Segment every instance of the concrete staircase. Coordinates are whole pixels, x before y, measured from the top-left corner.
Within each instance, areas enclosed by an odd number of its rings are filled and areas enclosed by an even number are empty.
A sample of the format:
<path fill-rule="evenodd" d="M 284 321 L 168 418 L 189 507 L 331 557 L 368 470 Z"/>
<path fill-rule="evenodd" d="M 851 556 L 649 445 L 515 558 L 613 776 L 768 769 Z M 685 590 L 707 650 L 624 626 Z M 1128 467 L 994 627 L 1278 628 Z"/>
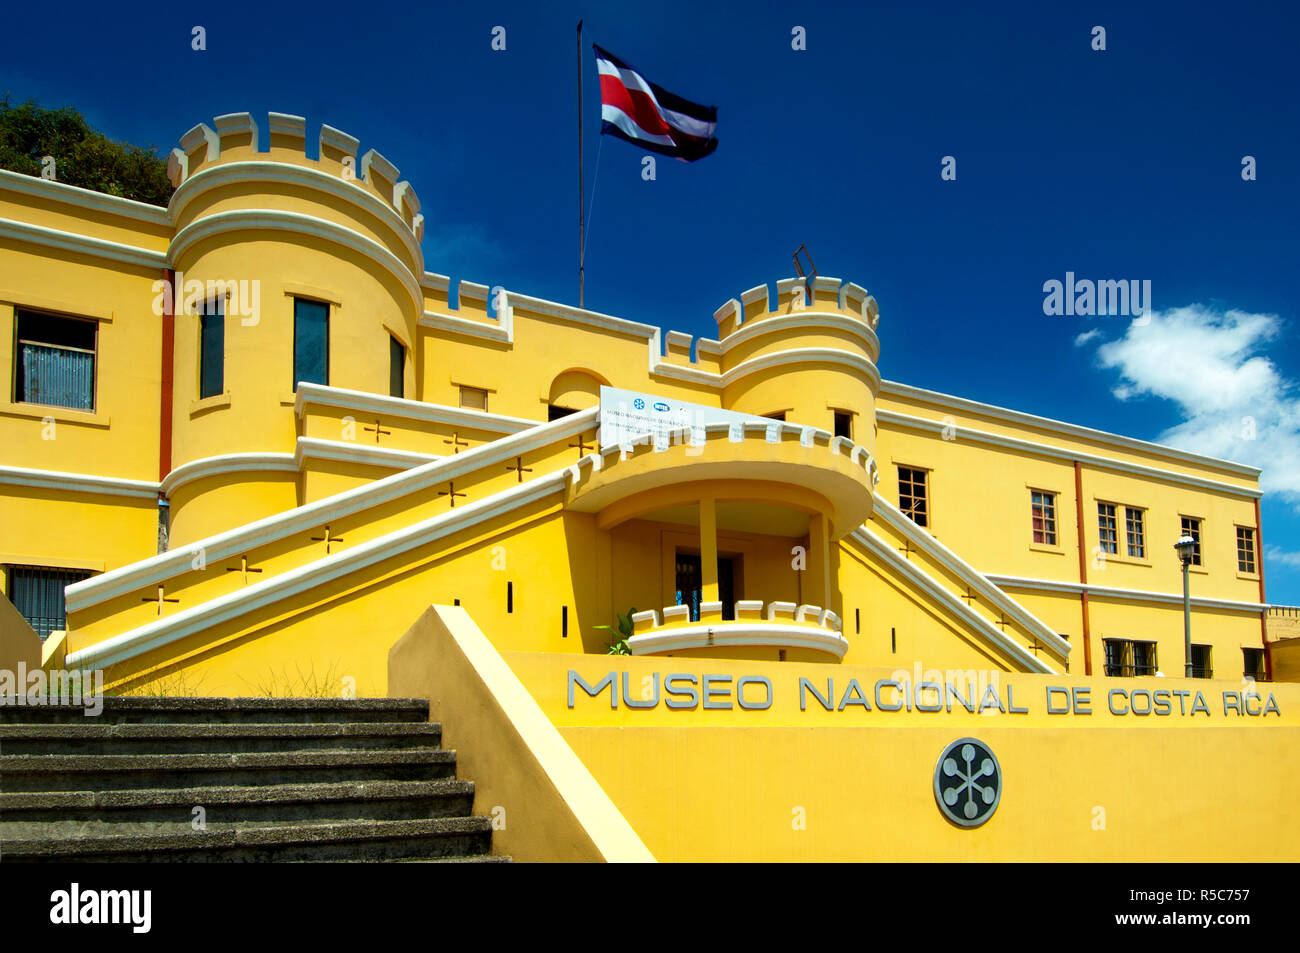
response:
<path fill-rule="evenodd" d="M 105 697 L 102 715 L 89 718 L 80 707 L 0 707 L 0 861 L 114 862 L 345 861 L 507 861 L 491 854 L 490 819 L 472 815 L 474 784 L 455 778 L 456 755 L 440 747 L 441 726 L 428 723 L 428 701 L 413 699 L 257 699 Z"/>

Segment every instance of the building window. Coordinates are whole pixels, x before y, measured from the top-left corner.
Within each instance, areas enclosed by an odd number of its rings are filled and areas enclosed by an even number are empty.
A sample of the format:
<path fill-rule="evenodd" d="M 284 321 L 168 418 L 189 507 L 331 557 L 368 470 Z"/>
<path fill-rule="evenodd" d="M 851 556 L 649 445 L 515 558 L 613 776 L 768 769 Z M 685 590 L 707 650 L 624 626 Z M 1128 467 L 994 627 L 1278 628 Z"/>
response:
<path fill-rule="evenodd" d="M 1033 541 L 1035 543 L 1052 546 L 1057 546 L 1057 529 L 1055 509 L 1056 494 L 1043 491 L 1031 490 L 1031 502 Z"/>
<path fill-rule="evenodd" d="M 1267 676 L 1265 662 L 1265 651 L 1261 648 L 1243 648 L 1244 664 L 1244 676 L 1259 681 L 1267 681 Z"/>
<path fill-rule="evenodd" d="M 303 298 L 294 298 L 294 390 L 302 382 L 328 385 L 329 367 L 329 306 L 325 303 Z"/>
<path fill-rule="evenodd" d="M 898 470 L 899 474 L 899 508 L 919 526 L 928 527 L 928 512 L 927 471 L 923 469 L 899 466 Z"/>
<path fill-rule="evenodd" d="M 1116 505 L 1107 503 L 1098 503 L 1098 515 L 1100 548 L 1103 553 L 1118 554 Z"/>
<path fill-rule="evenodd" d="M 218 299 L 207 303 L 199 318 L 200 330 L 199 338 L 200 366 L 200 378 L 199 395 L 200 399 L 220 395 L 224 389 L 224 342 L 225 320 L 223 302 Z"/>
<path fill-rule="evenodd" d="M 1236 540 L 1238 567 L 1240 572 L 1252 574 L 1256 572 L 1255 532 L 1252 527 L 1236 526 Z"/>
<path fill-rule="evenodd" d="M 570 415 L 576 412 L 576 410 L 556 405 L 548 405 L 548 421 L 554 421 Z"/>
<path fill-rule="evenodd" d="M 1132 557 L 1145 558 L 1144 510 L 1126 506 L 1126 540 L 1128 556 Z"/>
<path fill-rule="evenodd" d="M 465 386 L 459 386 L 459 405 L 463 408 L 486 411 L 488 407 L 488 391 L 484 389 Z"/>
<path fill-rule="evenodd" d="M 1212 647 L 1208 645 L 1191 644 L 1192 677 L 1208 679 L 1213 678 L 1212 659 Z"/>
<path fill-rule="evenodd" d="M 1201 520 L 1197 518 L 1181 517 L 1181 534 L 1185 536 L 1192 536 L 1194 543 L 1191 565 L 1202 566 L 1201 537 Z"/>
<path fill-rule="evenodd" d="M 48 405 L 89 411 L 94 409 L 96 361 L 97 322 L 49 315 L 15 309 L 16 346 L 14 374 L 16 402 Z"/>
<path fill-rule="evenodd" d="M 850 412 L 838 410 L 834 412 L 834 435 L 837 437 L 843 437 L 852 441 L 853 437 L 852 431 L 853 414 Z"/>
<path fill-rule="evenodd" d="M 1105 663 L 1105 675 L 1112 677 L 1128 677 L 1154 675 L 1157 670 L 1156 642 L 1121 639 L 1104 639 Z"/>
<path fill-rule="evenodd" d="M 390 335 L 390 396 L 397 398 L 404 398 L 404 386 L 405 348 L 402 343 Z"/>
<path fill-rule="evenodd" d="M 778 411 L 763 415 L 765 418 L 778 421 L 785 422 L 786 420 L 786 411 Z"/>
<path fill-rule="evenodd" d="M 8 569 L 7 590 L 9 599 L 44 642 L 51 632 L 64 629 L 66 625 L 65 587 L 89 577 L 90 572 L 36 567 L 15 567 Z"/>

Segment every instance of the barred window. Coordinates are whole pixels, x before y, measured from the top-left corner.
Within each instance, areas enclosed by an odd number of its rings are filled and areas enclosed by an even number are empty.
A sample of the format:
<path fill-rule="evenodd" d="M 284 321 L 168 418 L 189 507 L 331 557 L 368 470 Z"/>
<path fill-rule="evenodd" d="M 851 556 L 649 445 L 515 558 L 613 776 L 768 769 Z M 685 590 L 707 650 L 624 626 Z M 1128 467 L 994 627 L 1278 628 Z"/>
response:
<path fill-rule="evenodd" d="M 1098 503 L 1098 513 L 1100 548 L 1103 553 L 1118 554 L 1117 539 L 1117 527 L 1116 508 L 1114 504 L 1104 503 Z"/>
<path fill-rule="evenodd" d="M 7 591 L 10 600 L 43 641 L 51 632 L 64 629 L 66 625 L 65 587 L 89 577 L 91 572 L 40 567 L 15 566 L 8 569 Z"/>
<path fill-rule="evenodd" d="M 1265 653 L 1263 648 L 1243 648 L 1244 664 L 1244 676 L 1259 681 L 1267 681 L 1265 662 Z"/>
<path fill-rule="evenodd" d="M 928 527 L 928 512 L 927 471 L 923 469 L 899 466 L 899 508 L 919 526 Z"/>
<path fill-rule="evenodd" d="M 1105 657 L 1105 675 L 1112 677 L 1128 677 L 1154 675 L 1157 670 L 1156 642 L 1122 639 L 1103 639 Z"/>
<path fill-rule="evenodd" d="M 15 309 L 16 343 L 14 367 L 14 401 L 92 411 L 95 404 L 97 322 L 56 316 Z"/>
<path fill-rule="evenodd" d="M 1181 535 L 1192 536 L 1194 543 L 1191 565 L 1202 566 L 1201 539 L 1201 522 L 1200 518 L 1180 517 Z"/>
<path fill-rule="evenodd" d="M 1145 556 L 1144 510 L 1126 506 L 1126 539 L 1128 556 L 1141 558 Z"/>
<path fill-rule="evenodd" d="M 1208 679 L 1213 678 L 1212 657 L 1212 646 L 1199 644 L 1191 644 L 1192 677 Z"/>
<path fill-rule="evenodd" d="M 1031 490 L 1032 539 L 1034 543 L 1057 546 L 1056 501 L 1056 494 L 1043 491 Z"/>
<path fill-rule="evenodd" d="M 1255 530 L 1249 527 L 1236 526 L 1236 540 L 1238 568 L 1241 573 L 1256 573 Z"/>

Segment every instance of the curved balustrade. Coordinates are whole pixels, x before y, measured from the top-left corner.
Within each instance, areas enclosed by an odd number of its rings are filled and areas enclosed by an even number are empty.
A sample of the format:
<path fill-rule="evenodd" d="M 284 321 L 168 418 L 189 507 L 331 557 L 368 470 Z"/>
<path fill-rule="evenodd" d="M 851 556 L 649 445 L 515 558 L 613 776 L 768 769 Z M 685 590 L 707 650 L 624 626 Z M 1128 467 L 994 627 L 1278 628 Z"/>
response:
<path fill-rule="evenodd" d="M 841 619 L 832 610 L 813 605 L 776 601 L 765 604 L 760 600 L 743 600 L 735 603 L 735 619 L 723 620 L 722 602 L 706 602 L 701 605 L 699 621 L 690 620 L 688 605 L 678 605 L 637 613 L 632 616 L 634 632 L 627 642 L 632 655 L 657 655 L 684 652 L 699 654 L 712 647 L 727 649 L 761 648 L 784 650 L 804 650 L 840 660 L 848 649 L 848 643 L 841 633 Z"/>

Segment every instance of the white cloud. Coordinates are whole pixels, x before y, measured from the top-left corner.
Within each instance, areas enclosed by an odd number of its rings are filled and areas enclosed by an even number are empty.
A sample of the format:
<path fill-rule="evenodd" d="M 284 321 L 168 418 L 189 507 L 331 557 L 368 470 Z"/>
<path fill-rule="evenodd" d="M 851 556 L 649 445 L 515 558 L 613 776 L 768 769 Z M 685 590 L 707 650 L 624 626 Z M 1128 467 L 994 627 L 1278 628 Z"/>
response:
<path fill-rule="evenodd" d="M 1080 348 L 1100 336 L 1102 332 L 1096 328 L 1081 333 L 1075 336 L 1073 340 L 1073 345 Z"/>
<path fill-rule="evenodd" d="M 1281 564 L 1291 567 L 1300 567 L 1300 552 L 1290 551 L 1283 550 L 1273 546 L 1265 545 L 1265 558 L 1268 564 L 1273 565 Z"/>
<path fill-rule="evenodd" d="M 1153 313 L 1145 323 L 1132 322 L 1122 337 L 1099 345 L 1097 355 L 1100 366 L 1119 371 L 1121 377 L 1111 391 L 1117 399 L 1125 401 L 1149 395 L 1173 401 L 1182 409 L 1185 421 L 1155 437 L 1156 441 L 1196 452 L 1262 467 L 1261 486 L 1265 492 L 1276 493 L 1300 505 L 1300 387 L 1282 375 L 1264 349 L 1281 334 L 1284 325 L 1278 316 L 1233 310 L 1217 311 L 1199 304 Z"/>

